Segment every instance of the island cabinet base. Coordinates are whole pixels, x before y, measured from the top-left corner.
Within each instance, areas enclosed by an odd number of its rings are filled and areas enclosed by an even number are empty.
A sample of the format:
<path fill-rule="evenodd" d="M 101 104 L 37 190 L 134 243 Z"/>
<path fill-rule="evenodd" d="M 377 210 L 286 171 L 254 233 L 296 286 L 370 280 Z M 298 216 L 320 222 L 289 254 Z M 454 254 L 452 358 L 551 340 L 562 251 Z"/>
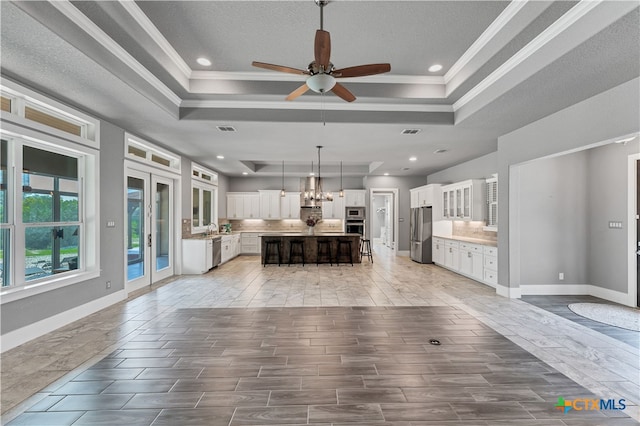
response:
<path fill-rule="evenodd" d="M 341 244 L 341 250 L 338 254 L 338 247 L 340 242 L 349 241 L 351 250 L 351 257 L 354 263 L 361 263 L 360 246 L 360 240 L 361 236 L 358 234 L 352 234 L 336 233 L 311 235 L 299 233 L 283 234 L 261 234 L 261 262 L 265 265 L 265 256 L 269 254 L 266 264 L 278 264 L 278 256 L 274 246 L 272 244 L 267 254 L 267 242 L 277 242 L 280 252 L 280 258 L 281 264 L 289 264 L 290 250 L 292 241 L 302 241 L 304 249 L 304 264 L 329 263 L 351 264 L 348 251 L 349 244 Z M 328 241 L 331 249 L 331 261 L 324 251 L 323 251 L 318 259 L 318 240 L 323 241 Z M 300 248 L 294 245 L 291 263 L 302 264 L 302 254 Z"/>

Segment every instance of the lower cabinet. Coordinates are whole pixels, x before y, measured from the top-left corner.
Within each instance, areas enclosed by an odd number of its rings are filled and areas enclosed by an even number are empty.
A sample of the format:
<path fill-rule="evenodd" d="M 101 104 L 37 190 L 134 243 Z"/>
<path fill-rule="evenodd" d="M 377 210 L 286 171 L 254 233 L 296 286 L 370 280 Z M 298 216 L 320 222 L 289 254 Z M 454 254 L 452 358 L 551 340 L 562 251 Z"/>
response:
<path fill-rule="evenodd" d="M 261 249 L 260 236 L 259 238 L 260 233 L 256 232 L 242 232 L 241 237 L 241 243 L 240 254 L 249 254 L 247 255 L 260 254 Z"/>
<path fill-rule="evenodd" d="M 240 245 L 241 247 L 240 238 L 241 238 L 240 234 L 235 234 L 233 235 L 226 235 L 222 237 L 221 248 L 221 263 L 224 263 L 239 255 L 240 253 Z"/>
<path fill-rule="evenodd" d="M 213 266 L 213 239 L 182 239 L 182 272 L 185 274 L 203 274 L 210 270 Z"/>
<path fill-rule="evenodd" d="M 457 240 L 439 237 L 433 237 L 433 262 L 450 270 L 475 280 L 489 285 L 493 287 L 497 286 L 497 247 L 469 243 Z"/>

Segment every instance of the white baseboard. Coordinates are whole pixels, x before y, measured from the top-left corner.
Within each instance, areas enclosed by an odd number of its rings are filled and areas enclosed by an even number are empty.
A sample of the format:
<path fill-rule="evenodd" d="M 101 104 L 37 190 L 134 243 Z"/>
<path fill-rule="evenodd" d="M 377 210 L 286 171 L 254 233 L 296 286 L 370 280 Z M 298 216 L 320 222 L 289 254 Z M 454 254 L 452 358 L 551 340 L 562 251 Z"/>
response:
<path fill-rule="evenodd" d="M 410 255 L 410 250 L 398 250 L 397 252 L 397 256 L 402 256 L 409 257 Z"/>
<path fill-rule="evenodd" d="M 628 306 L 635 306 L 635 302 L 631 300 L 628 294 L 588 284 L 582 284 L 560 285 L 555 284 L 551 285 L 521 285 L 522 295 L 588 295 Z"/>
<path fill-rule="evenodd" d="M 127 295 L 124 289 L 111 294 L 84 304 L 29 325 L 2 335 L 0 339 L 0 354 L 27 342 L 94 313 L 109 306 L 126 299 Z"/>
<path fill-rule="evenodd" d="M 500 296 L 514 299 L 518 299 L 522 296 L 521 288 L 512 288 L 506 287 L 499 285 L 495 286 L 496 290 L 496 294 Z"/>

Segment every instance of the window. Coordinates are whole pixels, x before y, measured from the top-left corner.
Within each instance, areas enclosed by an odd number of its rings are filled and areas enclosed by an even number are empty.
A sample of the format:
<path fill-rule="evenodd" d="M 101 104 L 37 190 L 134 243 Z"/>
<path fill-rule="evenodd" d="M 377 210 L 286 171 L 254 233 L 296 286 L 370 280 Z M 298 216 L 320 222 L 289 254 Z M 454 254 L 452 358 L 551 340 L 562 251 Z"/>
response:
<path fill-rule="evenodd" d="M 7 303 L 18 299 L 91 279 L 100 276 L 99 242 L 99 121 L 10 81 L 4 81 L 1 87 L 3 111 L 0 138 L 0 265 L 1 303 Z"/>
<path fill-rule="evenodd" d="M 126 157 L 143 163 L 175 172 L 180 172 L 180 157 L 176 156 L 169 152 L 133 136 L 129 134 L 125 134 L 125 155 Z"/>
<path fill-rule="evenodd" d="M 497 216 L 498 200 L 498 182 L 497 175 L 493 175 L 496 176 L 491 178 L 486 179 L 486 196 L 487 208 L 486 212 L 487 224 L 486 228 L 489 228 L 486 230 L 497 230 L 497 226 L 498 220 Z"/>
<path fill-rule="evenodd" d="M 194 165 L 192 171 L 192 233 L 206 232 L 212 224 L 217 227 L 217 178 L 217 174 L 200 167 Z"/>

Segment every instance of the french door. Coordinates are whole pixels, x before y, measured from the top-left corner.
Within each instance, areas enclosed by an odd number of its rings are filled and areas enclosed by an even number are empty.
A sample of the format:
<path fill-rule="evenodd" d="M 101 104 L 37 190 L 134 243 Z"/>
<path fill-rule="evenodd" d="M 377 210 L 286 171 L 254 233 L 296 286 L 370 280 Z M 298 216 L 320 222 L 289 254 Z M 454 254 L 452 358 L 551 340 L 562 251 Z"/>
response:
<path fill-rule="evenodd" d="M 125 246 L 127 262 L 126 279 L 128 292 L 151 284 L 174 274 L 173 211 L 173 179 L 157 176 L 153 174 L 129 169 L 126 178 L 126 237 Z"/>

